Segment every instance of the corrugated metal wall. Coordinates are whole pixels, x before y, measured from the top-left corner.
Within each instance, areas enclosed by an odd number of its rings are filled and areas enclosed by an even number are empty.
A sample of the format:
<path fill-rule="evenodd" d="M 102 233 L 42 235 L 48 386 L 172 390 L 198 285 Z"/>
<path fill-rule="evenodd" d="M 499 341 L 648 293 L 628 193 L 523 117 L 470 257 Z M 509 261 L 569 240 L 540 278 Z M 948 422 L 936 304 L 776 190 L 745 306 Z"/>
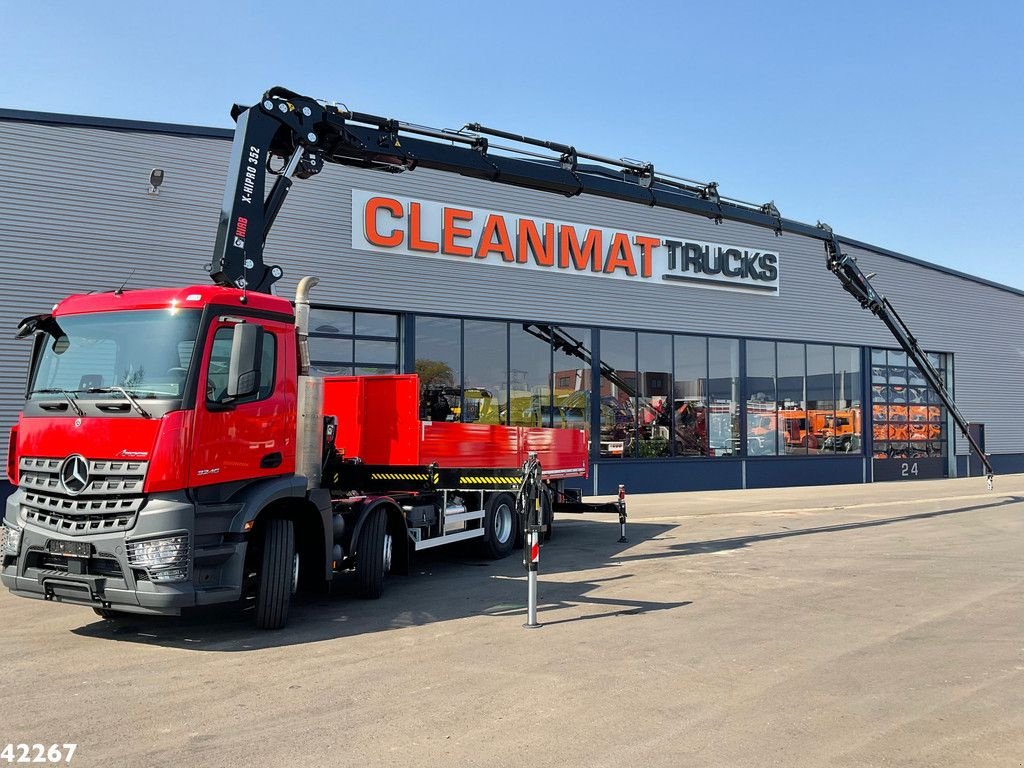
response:
<path fill-rule="evenodd" d="M 317 302 L 367 308 L 515 318 L 566 323 L 891 347 L 894 343 L 882 324 L 859 307 L 825 268 L 823 249 L 819 242 L 734 224 L 720 224 L 674 212 L 586 197 L 564 198 L 422 169 L 397 176 L 329 166 L 318 178 L 296 184 L 268 244 L 266 259 L 285 268 L 279 291 L 288 296 L 301 275 L 317 274 L 322 280 L 314 295 Z M 230 143 L 224 139 L 0 120 L 0 260 L 5 276 L 0 316 L 0 424 L 5 435 L 20 405 L 29 344 L 11 339 L 17 320 L 44 310 L 69 292 L 113 289 L 134 271 L 129 287 L 206 282 Z M 639 285 L 588 276 L 555 274 L 413 256 L 352 251 L 350 234 L 351 187 L 571 221 L 780 251 L 780 296 L 763 296 L 676 284 Z M 988 450 L 999 453 L 1024 453 L 1024 414 L 1018 404 L 1024 388 L 1024 348 L 1016 332 L 1024 320 L 1024 297 L 874 252 L 851 247 L 865 270 L 879 273 L 874 283 L 893 301 L 927 349 L 954 353 L 957 397 L 967 418 L 987 423 Z M 167 174 L 159 195 L 147 194 L 149 172 L 158 166 Z"/>

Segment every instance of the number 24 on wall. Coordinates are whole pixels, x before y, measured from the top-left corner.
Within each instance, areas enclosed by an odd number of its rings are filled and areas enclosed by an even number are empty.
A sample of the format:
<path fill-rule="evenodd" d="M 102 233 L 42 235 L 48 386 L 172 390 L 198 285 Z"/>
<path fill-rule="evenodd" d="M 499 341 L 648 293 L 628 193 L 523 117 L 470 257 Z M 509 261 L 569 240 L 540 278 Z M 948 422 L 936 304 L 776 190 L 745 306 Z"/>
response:
<path fill-rule="evenodd" d="M 904 461 L 901 465 L 901 477 L 917 477 L 919 474 L 918 462 L 909 463 Z"/>

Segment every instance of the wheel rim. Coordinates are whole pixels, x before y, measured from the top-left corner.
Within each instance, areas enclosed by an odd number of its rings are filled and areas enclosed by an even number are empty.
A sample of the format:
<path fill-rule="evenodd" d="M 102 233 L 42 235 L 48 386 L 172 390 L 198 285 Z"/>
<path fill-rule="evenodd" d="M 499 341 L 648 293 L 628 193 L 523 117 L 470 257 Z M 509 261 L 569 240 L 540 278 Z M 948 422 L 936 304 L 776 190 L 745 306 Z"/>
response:
<path fill-rule="evenodd" d="M 512 520 L 513 518 L 511 509 L 507 503 L 503 503 L 496 508 L 494 515 L 493 526 L 495 538 L 499 543 L 503 544 L 507 542 L 511 536 L 513 527 Z"/>
<path fill-rule="evenodd" d="M 385 533 L 384 540 L 383 561 L 384 565 L 383 569 L 385 573 L 389 572 L 391 568 L 392 562 L 393 542 L 391 534 Z"/>
<path fill-rule="evenodd" d="M 298 587 L 300 564 L 300 558 L 299 553 L 295 552 L 293 556 L 291 590 L 292 595 L 296 594 Z"/>

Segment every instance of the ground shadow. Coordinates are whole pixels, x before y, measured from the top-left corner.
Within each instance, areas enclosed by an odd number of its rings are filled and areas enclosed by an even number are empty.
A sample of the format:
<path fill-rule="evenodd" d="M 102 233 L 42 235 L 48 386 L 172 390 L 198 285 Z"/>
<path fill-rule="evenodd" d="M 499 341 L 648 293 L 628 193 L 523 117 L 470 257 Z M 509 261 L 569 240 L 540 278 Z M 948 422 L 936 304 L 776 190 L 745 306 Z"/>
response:
<path fill-rule="evenodd" d="M 615 558 L 615 562 L 622 563 L 645 560 L 705 554 L 745 548 L 757 543 L 803 536 L 833 533 L 870 528 L 968 513 L 1020 503 L 1024 498 L 1014 496 L 994 502 L 944 510 L 878 519 L 778 531 L 747 536 L 688 542 L 672 545 L 660 552 L 647 554 L 625 555 Z"/>
<path fill-rule="evenodd" d="M 351 581 L 343 576 L 336 578 L 331 595 L 298 595 L 292 607 L 288 627 L 271 633 L 254 629 L 250 612 L 218 606 L 196 610 L 179 617 L 126 616 L 112 621 L 98 620 L 71 631 L 80 636 L 205 651 L 236 652 L 294 645 L 485 615 L 502 616 L 520 623 L 525 620 L 526 582 L 520 551 L 501 561 L 480 560 L 470 546 L 450 549 L 428 550 L 417 556 L 411 577 L 391 577 L 381 600 L 367 601 L 352 597 Z M 608 598 L 591 594 L 606 582 L 628 577 L 623 575 L 574 581 L 563 581 L 562 574 L 615 567 L 615 557 L 633 544 L 617 542 L 618 525 L 574 518 L 557 527 L 555 539 L 542 549 L 539 589 L 539 619 L 547 625 L 682 608 L 691 602 L 661 602 Z M 676 526 L 672 525 L 643 523 L 630 525 L 629 536 L 633 543 L 657 537 Z M 565 609 L 579 608 L 577 616 L 565 616 Z"/>

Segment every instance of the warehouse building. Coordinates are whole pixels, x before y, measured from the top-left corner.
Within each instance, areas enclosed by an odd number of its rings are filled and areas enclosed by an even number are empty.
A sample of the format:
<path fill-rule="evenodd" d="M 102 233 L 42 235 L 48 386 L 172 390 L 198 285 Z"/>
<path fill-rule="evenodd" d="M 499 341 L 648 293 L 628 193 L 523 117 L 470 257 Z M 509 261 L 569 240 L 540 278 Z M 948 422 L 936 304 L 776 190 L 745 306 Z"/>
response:
<path fill-rule="evenodd" d="M 297 182 L 267 244 L 266 258 L 286 271 L 276 288 L 287 296 L 303 274 L 320 276 L 311 325 L 312 366 L 321 374 L 417 372 L 421 379 L 420 418 L 586 429 L 592 462 L 585 492 L 610 493 L 621 483 L 636 492 L 907 480 L 978 473 L 947 412 L 882 324 L 853 300 L 827 270 L 820 240 L 595 197 L 567 198 L 424 169 L 395 174 L 329 165 L 317 178 Z M 232 135 L 228 130 L 0 110 L 0 260 L 8 274 L 0 309 L 0 427 L 7 433 L 23 401 L 30 344 L 12 339 L 18 319 L 46 310 L 69 293 L 207 282 Z M 934 360 L 968 420 L 984 425 L 986 447 L 998 472 L 1024 471 L 1024 418 L 1016 406 L 1024 389 L 1024 361 L 1014 333 L 993 334 L 994 318 L 1013 329 L 1024 316 L 1024 292 L 844 237 L 845 247 L 898 309 Z"/>

